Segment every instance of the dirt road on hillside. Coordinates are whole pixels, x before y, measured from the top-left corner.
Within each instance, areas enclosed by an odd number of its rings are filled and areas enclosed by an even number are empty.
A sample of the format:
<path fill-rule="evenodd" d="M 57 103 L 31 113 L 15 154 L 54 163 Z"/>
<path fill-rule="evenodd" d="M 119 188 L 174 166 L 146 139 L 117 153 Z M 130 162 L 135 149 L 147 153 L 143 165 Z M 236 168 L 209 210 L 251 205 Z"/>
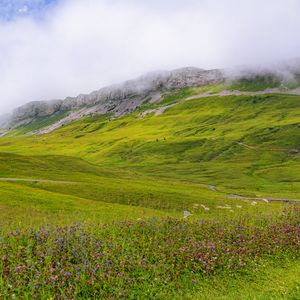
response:
<path fill-rule="evenodd" d="M 235 194 L 229 194 L 228 196 L 231 198 L 239 199 L 250 200 L 256 201 L 273 202 L 280 202 L 291 203 L 295 203 L 300 204 L 300 199 L 295 199 L 283 198 L 279 198 L 267 197 L 263 198 L 257 197 L 251 197 L 243 196 Z"/>
<path fill-rule="evenodd" d="M 154 109 L 147 110 L 142 113 L 141 112 L 142 117 L 146 116 L 148 114 L 153 113 L 157 116 L 160 115 L 165 112 L 165 110 L 174 106 L 177 104 L 187 101 L 202 98 L 212 97 L 219 96 L 236 96 L 247 95 L 252 96 L 256 95 L 277 94 L 287 94 L 300 95 L 300 88 L 286 91 L 282 91 L 278 88 L 270 88 L 262 91 L 252 92 L 233 90 L 234 91 L 228 90 L 224 90 L 220 92 L 216 93 L 214 93 L 206 92 L 185 98 L 182 99 L 175 103 L 165 106 Z"/>
<path fill-rule="evenodd" d="M 0 178 L 0 181 L 21 181 L 37 183 L 54 183 L 71 184 L 77 184 L 78 182 L 65 181 L 51 180 L 39 180 L 35 179 L 19 178 Z"/>
<path fill-rule="evenodd" d="M 265 198 L 259 197 L 252 197 L 244 196 L 236 194 L 226 194 L 228 197 L 237 199 L 246 200 L 259 201 L 268 203 L 271 202 L 277 202 L 292 203 L 296 203 L 300 205 L 300 199 L 279 198 L 273 197 L 263 197 Z M 218 188 L 214 185 L 208 185 L 208 187 L 211 191 L 216 192 L 218 192 Z"/>

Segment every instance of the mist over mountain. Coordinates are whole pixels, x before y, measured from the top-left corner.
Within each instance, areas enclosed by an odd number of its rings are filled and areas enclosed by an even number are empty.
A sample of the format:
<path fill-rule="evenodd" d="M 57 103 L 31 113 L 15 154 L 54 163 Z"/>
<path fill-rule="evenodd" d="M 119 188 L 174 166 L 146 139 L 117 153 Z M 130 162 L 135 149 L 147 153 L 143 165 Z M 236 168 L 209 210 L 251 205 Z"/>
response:
<path fill-rule="evenodd" d="M 300 68 L 300 0 L 5 0 L 0 1 L 0 299 L 223 299 L 300 299 Z"/>
<path fill-rule="evenodd" d="M 73 120 L 79 119 L 84 116 L 91 116 L 105 114 L 111 114 L 115 116 L 122 116 L 132 112 L 142 105 L 147 101 L 151 103 L 159 103 L 163 98 L 163 94 L 189 87 L 199 87 L 207 85 L 225 84 L 219 87 L 224 90 L 236 90 L 243 89 L 243 86 L 234 83 L 258 84 L 258 89 L 262 90 L 268 88 L 278 88 L 273 90 L 278 92 L 290 90 L 290 93 L 298 93 L 298 90 L 292 91 L 292 88 L 298 88 L 300 85 L 300 59 L 294 59 L 261 66 L 243 66 L 227 69 L 206 70 L 193 67 L 189 67 L 178 69 L 171 71 L 154 71 L 141 76 L 135 79 L 126 81 L 121 83 L 105 87 L 87 94 L 79 94 L 78 96 L 46 101 L 32 101 L 14 109 L 12 113 L 4 115 L 0 118 L 0 128 L 12 129 L 22 125 L 30 124 L 35 121 L 46 117 L 64 114 L 64 117 L 59 120 L 51 130 L 58 128 Z"/>
<path fill-rule="evenodd" d="M 263 65 L 269 62 L 283 60 L 300 56 L 300 42 L 296 33 L 300 30 L 299 12 L 300 2 L 293 0 L 240 1 L 236 0 L 189 1 L 146 1 L 128 0 L 124 1 L 86 0 L 64 0 L 48 1 L 44 0 L 26 1 L 7 0 L 0 3 L 0 85 L 1 89 L 0 114 L 31 101 L 37 101 L 51 99 L 63 99 L 69 96 L 74 97 L 80 93 L 88 93 L 101 87 L 134 78 L 148 71 L 160 69 L 170 70 L 187 66 L 194 66 L 207 69 L 221 68 L 225 69 L 241 65 Z"/>
<path fill-rule="evenodd" d="M 106 87 L 88 94 L 81 94 L 76 97 L 68 97 L 63 100 L 37 101 L 30 102 L 20 107 L 15 109 L 6 122 L 9 127 L 16 127 L 23 124 L 27 124 L 38 118 L 49 116 L 59 112 L 65 112 L 74 110 L 83 109 L 76 118 L 86 115 L 95 115 L 99 114 L 112 113 L 116 115 L 122 115 L 131 112 L 148 99 L 155 101 L 159 101 L 161 97 L 161 92 L 174 90 L 190 86 L 198 86 L 217 83 L 224 80 L 223 72 L 219 70 L 206 70 L 190 67 L 171 71 L 156 71 L 143 75 L 136 79 Z"/>

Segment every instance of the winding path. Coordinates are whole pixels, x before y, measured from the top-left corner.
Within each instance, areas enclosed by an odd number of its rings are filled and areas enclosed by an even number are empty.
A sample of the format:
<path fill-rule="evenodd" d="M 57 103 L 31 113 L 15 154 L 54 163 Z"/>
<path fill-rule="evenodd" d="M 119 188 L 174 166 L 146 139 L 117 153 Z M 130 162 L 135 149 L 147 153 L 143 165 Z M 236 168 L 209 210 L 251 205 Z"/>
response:
<path fill-rule="evenodd" d="M 269 197 L 259 198 L 261 197 L 252 197 L 244 196 L 236 194 L 227 194 L 228 197 L 237 199 L 248 200 L 259 201 L 263 201 L 267 203 L 272 202 L 273 202 L 295 203 L 300 204 L 300 199 L 279 198 Z M 52 180 L 40 180 L 36 179 L 20 178 L 0 178 L 0 181 L 20 181 L 36 183 L 51 183 L 72 184 L 78 184 L 79 182 L 66 181 Z M 218 192 L 217 186 L 213 185 L 208 185 L 209 189 L 214 192 Z"/>
<path fill-rule="evenodd" d="M 253 96 L 257 95 L 276 94 L 287 94 L 300 95 L 300 88 L 290 90 L 282 91 L 278 88 L 270 88 L 260 91 L 255 91 L 257 92 L 252 91 L 226 90 L 221 91 L 216 93 L 206 92 L 205 92 L 185 98 L 182 99 L 171 104 L 154 109 L 150 109 L 145 111 L 141 113 L 141 116 L 144 117 L 148 114 L 153 113 L 157 116 L 163 114 L 165 110 L 174 106 L 180 103 L 191 100 L 202 98 L 212 97 L 219 96 L 239 96 L 244 95 Z"/>
<path fill-rule="evenodd" d="M 293 149 L 281 148 L 263 148 L 261 147 L 248 145 L 244 143 L 240 142 L 235 142 L 238 144 L 246 148 L 251 149 L 260 150 L 269 151 L 273 151 L 277 152 L 276 151 L 280 152 L 285 151 L 289 151 L 291 153 L 299 153 L 300 150 L 299 149 L 291 148 Z"/>
<path fill-rule="evenodd" d="M 54 183 L 71 184 L 78 184 L 78 182 L 66 181 L 50 180 L 39 180 L 35 179 L 19 178 L 0 178 L 0 181 L 21 181 L 37 183 Z"/>
<path fill-rule="evenodd" d="M 263 197 L 265 198 L 260 197 L 256 197 L 244 196 L 236 194 L 226 194 L 228 197 L 236 199 L 247 200 L 258 201 L 262 201 L 267 203 L 272 202 L 278 202 L 291 203 L 295 203 L 300 204 L 300 199 L 279 198 L 273 197 Z M 218 192 L 217 186 L 209 184 L 208 187 L 211 191 L 216 192 Z"/>
<path fill-rule="evenodd" d="M 263 198 L 257 197 L 251 197 L 243 196 L 235 194 L 228 194 L 229 197 L 237 199 L 251 200 L 258 201 L 263 201 L 268 203 L 269 202 L 279 202 L 292 203 L 296 203 L 300 204 L 300 199 L 295 199 L 283 198 L 279 198 L 267 197 Z"/>

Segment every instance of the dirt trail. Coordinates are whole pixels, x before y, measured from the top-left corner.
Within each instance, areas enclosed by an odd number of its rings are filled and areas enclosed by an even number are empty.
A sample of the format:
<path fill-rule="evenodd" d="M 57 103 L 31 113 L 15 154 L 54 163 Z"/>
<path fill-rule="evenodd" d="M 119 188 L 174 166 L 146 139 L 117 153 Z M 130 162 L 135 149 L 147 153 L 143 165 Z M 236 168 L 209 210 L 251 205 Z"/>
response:
<path fill-rule="evenodd" d="M 243 196 L 235 194 L 228 194 L 229 197 L 237 199 L 252 200 L 256 201 L 273 202 L 279 202 L 292 203 L 296 203 L 300 204 L 300 199 L 295 199 L 283 198 L 279 198 L 267 197 L 263 198 L 257 197 L 251 197 Z"/>
<path fill-rule="evenodd" d="M 279 90 L 281 89 L 275 88 L 273 89 L 267 89 L 262 91 L 252 92 L 243 91 L 233 90 L 224 90 L 218 93 L 213 93 L 207 92 L 200 94 L 196 95 L 183 99 L 183 101 L 186 101 L 200 98 L 218 96 L 231 96 L 250 95 L 248 96 L 257 95 L 261 95 L 279 93 L 281 94 L 284 93 Z"/>
<path fill-rule="evenodd" d="M 178 103 L 173 103 L 175 104 L 172 104 L 165 106 L 160 107 L 156 109 L 153 109 L 147 110 L 141 113 L 142 118 L 143 117 L 151 113 L 154 113 L 155 116 L 158 116 L 164 113 L 168 108 L 172 107 Z"/>
<path fill-rule="evenodd" d="M 156 109 L 152 109 L 145 111 L 141 114 L 142 118 L 148 114 L 153 113 L 157 116 L 162 114 L 167 109 L 177 104 L 187 101 L 202 98 L 218 96 L 233 96 L 248 95 L 250 96 L 255 95 L 276 94 L 289 94 L 300 95 L 300 87 L 299 89 L 289 90 L 283 92 L 278 88 L 270 88 L 262 91 L 252 92 L 233 90 L 224 90 L 218 93 L 214 93 L 206 92 L 189 97 L 183 99 L 175 103 L 166 106 L 160 107 Z"/>
<path fill-rule="evenodd" d="M 217 192 L 218 191 L 216 186 L 214 185 L 208 185 L 209 189 L 214 192 Z"/>
<path fill-rule="evenodd" d="M 78 182 L 65 181 L 51 180 L 39 180 L 35 179 L 19 178 L 0 178 L 0 181 L 22 181 L 29 182 L 50 183 L 54 183 L 71 184 L 78 184 Z"/>
<path fill-rule="evenodd" d="M 296 203 L 300 204 L 300 199 L 279 198 L 269 197 L 262 198 L 258 197 L 253 197 L 243 196 L 236 194 L 226 194 L 231 198 L 240 199 L 257 201 L 272 202 Z M 37 183 L 51 183 L 72 184 L 78 184 L 79 182 L 66 181 L 52 180 L 39 180 L 35 179 L 19 178 L 0 178 L 0 181 L 21 181 Z M 209 189 L 214 192 L 218 192 L 217 186 L 213 185 L 208 185 Z"/>
<path fill-rule="evenodd" d="M 273 202 L 277 202 L 292 203 L 296 203 L 300 205 L 300 199 L 279 198 L 273 197 L 252 197 L 244 196 L 236 194 L 226 194 L 228 197 L 243 200 L 248 200 L 266 202 L 266 203 Z M 218 190 L 217 186 L 209 184 L 207 186 L 210 190 L 214 192 L 218 192 Z"/>
<path fill-rule="evenodd" d="M 290 153 L 294 153 L 296 154 L 300 152 L 300 150 L 299 149 L 291 148 L 292 149 L 284 148 L 266 148 L 255 146 L 248 145 L 244 143 L 240 142 L 238 142 L 236 143 L 246 148 L 250 149 L 263 150 L 268 151 L 272 151 L 276 152 L 276 151 L 280 152 L 285 151 L 289 151 Z"/>

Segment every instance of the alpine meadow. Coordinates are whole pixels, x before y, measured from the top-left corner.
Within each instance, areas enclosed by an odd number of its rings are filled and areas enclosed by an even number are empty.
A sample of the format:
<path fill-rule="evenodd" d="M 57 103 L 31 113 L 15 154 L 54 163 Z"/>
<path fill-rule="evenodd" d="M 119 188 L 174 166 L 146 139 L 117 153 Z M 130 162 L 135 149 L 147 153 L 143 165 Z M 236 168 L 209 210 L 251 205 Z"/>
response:
<path fill-rule="evenodd" d="M 102 70 L 84 65 L 89 54 L 93 61 L 95 52 L 111 45 L 94 40 L 99 32 L 81 32 L 89 19 L 84 15 L 89 11 L 92 18 L 102 11 L 115 16 L 118 4 L 130 18 L 137 11 L 144 11 L 145 21 L 141 21 L 141 34 L 154 25 L 145 20 L 157 10 L 158 19 L 166 14 L 172 19 L 164 6 L 154 1 L 148 13 L 145 4 L 128 1 L 128 7 L 119 3 L 98 5 L 95 1 L 42 1 L 22 1 L 22 6 L 14 6 L 15 0 L 0 5 L 0 24 L 10 32 L 19 49 L 14 61 L 23 66 L 11 65 L 13 73 L 3 73 L 9 83 L 18 78 L 21 67 L 28 73 L 19 91 L 0 77 L 1 102 L 12 101 L 13 110 L 1 110 L 0 123 L 0 299 L 59 299 L 292 299 L 300 299 L 300 64 L 299 58 L 275 57 L 276 47 L 270 47 L 270 59 L 278 62 L 269 64 L 257 59 L 257 64 L 242 60 L 230 67 L 212 68 L 185 67 L 156 71 L 116 84 L 106 86 L 93 92 L 70 96 L 59 90 L 60 100 L 48 91 L 56 84 L 86 90 L 90 87 L 83 78 L 106 76 L 106 66 L 120 70 L 129 67 L 114 61 L 119 52 L 114 50 Z M 49 49 L 44 59 L 25 58 L 27 54 L 22 38 L 17 36 L 19 28 L 31 28 L 26 22 L 37 22 L 48 33 L 51 42 L 57 29 L 50 21 L 51 15 L 74 24 L 70 32 L 80 32 L 79 39 L 93 38 L 87 56 L 81 61 L 71 56 L 83 49 L 75 42 L 70 42 L 78 51 L 62 57 L 72 60 L 72 70 L 78 78 L 75 85 L 69 77 L 65 63 L 55 64 L 58 80 L 48 86 L 40 77 L 29 78 L 34 63 L 42 64 L 48 61 L 54 64 L 56 50 Z M 179 22 L 186 22 L 183 5 L 165 2 L 169 9 L 176 11 Z M 36 95 L 35 90 L 52 100 L 27 102 L 21 93 Z M 181 49 L 169 49 L 173 60 L 181 58 L 188 44 Z M 137 52 L 130 48 L 132 69 L 140 63 Z M 83 18 L 76 26 L 69 11 Z M 0 35 L 11 50 L 9 40 L 0 27 Z M 0 43 L 0 52 L 9 60 L 5 45 Z M 157 54 L 160 62 L 167 59 L 162 50 Z M 36 47 L 41 41 L 36 35 L 31 43 Z M 192 1 L 187 1 L 186 6 L 201 9 Z M 105 29 L 106 34 L 116 34 L 112 26 Z M 19 103 L 14 99 L 17 90 L 23 100 Z M 35 47 L 31 55 L 43 55 Z M 210 39 L 203 33 L 203 38 L 209 44 Z M 165 42 L 152 38 L 151 43 Z M 171 34 L 166 37 L 173 46 Z M 23 90 L 23 84 L 34 88 Z M 0 71 L 5 70 L 0 59 Z M 16 32 L 7 26 L 18 28 Z M 226 11 L 225 5 L 218 9 Z M 171 28 L 163 27 L 168 33 Z M 116 78 L 107 72 L 109 78 Z"/>

